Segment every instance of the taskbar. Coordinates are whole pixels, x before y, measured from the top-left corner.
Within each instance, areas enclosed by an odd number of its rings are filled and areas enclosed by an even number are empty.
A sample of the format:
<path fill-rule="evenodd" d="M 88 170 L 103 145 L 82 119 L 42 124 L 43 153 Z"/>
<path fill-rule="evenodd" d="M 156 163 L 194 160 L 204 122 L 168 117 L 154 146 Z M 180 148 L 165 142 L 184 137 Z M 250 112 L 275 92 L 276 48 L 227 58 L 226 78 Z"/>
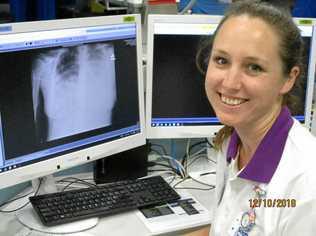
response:
<path fill-rule="evenodd" d="M 188 126 L 205 126 L 218 125 L 222 125 L 217 117 L 199 117 L 197 118 L 152 118 L 151 123 L 151 127 L 169 127 Z M 305 116 L 303 115 L 294 115 L 296 116 L 292 116 L 303 124 L 305 121 Z"/>
<path fill-rule="evenodd" d="M 151 127 L 169 127 L 188 126 L 204 126 L 217 125 L 221 125 L 217 117 L 201 117 L 197 118 L 153 118 L 151 122 Z"/>
<path fill-rule="evenodd" d="M 78 141 L 72 142 L 68 144 L 61 145 L 44 150 L 32 153 L 14 158 L 7 160 L 4 166 L 0 168 L 0 173 L 4 172 L 34 163 L 52 158 L 57 156 L 66 154 L 75 151 L 86 148 L 103 143 L 130 136 L 141 133 L 140 125 L 134 125 L 129 127 L 128 127 L 105 134 L 98 135 L 91 137 Z"/>

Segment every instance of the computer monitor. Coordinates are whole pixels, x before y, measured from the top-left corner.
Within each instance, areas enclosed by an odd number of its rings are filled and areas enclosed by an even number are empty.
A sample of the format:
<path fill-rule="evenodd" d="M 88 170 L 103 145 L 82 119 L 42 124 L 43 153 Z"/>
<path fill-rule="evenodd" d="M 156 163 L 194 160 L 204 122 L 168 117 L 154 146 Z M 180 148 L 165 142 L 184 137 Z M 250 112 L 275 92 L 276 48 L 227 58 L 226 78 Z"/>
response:
<path fill-rule="evenodd" d="M 311 122 L 311 131 L 313 135 L 316 135 L 316 118 L 315 105 L 315 101 L 316 89 L 314 84 L 313 99 L 312 115 Z M 315 69 L 316 71 L 316 65 L 313 69 L 313 75 L 312 75 L 314 79 L 315 81 L 316 79 L 316 74 Z M 313 45 L 316 45 L 316 37 L 313 37 Z M 313 33 L 313 35 L 316 35 L 316 26 L 314 26 Z M 314 25 L 316 25 L 315 23 Z"/>
<path fill-rule="evenodd" d="M 146 96 L 146 127 L 147 137 L 152 138 L 188 138 L 209 137 L 219 130 L 221 126 L 206 96 L 204 84 L 204 74 L 197 69 L 196 62 L 196 55 L 203 39 L 213 34 L 222 16 L 196 15 L 149 15 L 148 20 L 147 55 Z"/>
<path fill-rule="evenodd" d="M 146 127 L 147 137 L 152 138 L 188 138 L 211 137 L 222 127 L 213 110 L 207 98 L 204 85 L 205 79 L 205 75 L 201 73 L 196 64 L 196 56 L 201 47 L 201 43 L 210 40 L 222 16 L 190 15 L 150 15 L 148 21 L 148 33 L 146 91 Z M 313 25 L 305 25 L 303 22 L 295 21 L 301 30 L 306 46 L 308 56 L 306 57 L 307 73 L 302 82 L 304 94 L 300 94 L 301 98 L 299 110 L 292 114 L 309 128 L 310 126 L 311 111 L 313 90 L 314 82 L 313 78 L 315 67 L 315 52 L 312 38 L 314 38 L 312 31 Z"/>
<path fill-rule="evenodd" d="M 312 114 L 313 98 L 315 78 L 314 80 L 315 73 L 316 59 L 316 36 L 314 32 L 314 27 L 312 23 L 301 19 L 302 18 L 294 18 L 294 21 L 300 29 L 301 33 L 305 46 L 304 58 L 305 72 L 304 76 L 298 82 L 300 83 L 302 92 L 297 94 L 300 99 L 297 111 L 292 111 L 292 115 L 303 124 L 311 131 Z"/>
<path fill-rule="evenodd" d="M 33 22 L 17 23 L 0 25 L 0 82 L 0 189 L 57 172 L 145 144 L 144 96 L 142 75 L 141 20 L 139 15 L 122 15 Z"/>

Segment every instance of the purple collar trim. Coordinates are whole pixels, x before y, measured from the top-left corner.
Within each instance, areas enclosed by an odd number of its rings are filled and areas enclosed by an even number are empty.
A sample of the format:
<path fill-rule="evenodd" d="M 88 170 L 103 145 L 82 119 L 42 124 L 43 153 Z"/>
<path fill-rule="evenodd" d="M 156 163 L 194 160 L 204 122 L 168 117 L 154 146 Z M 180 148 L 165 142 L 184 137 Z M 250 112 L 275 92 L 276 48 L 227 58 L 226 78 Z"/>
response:
<path fill-rule="evenodd" d="M 287 107 L 283 107 L 278 117 L 257 148 L 251 160 L 239 175 L 240 178 L 248 179 L 253 181 L 265 183 L 269 183 L 271 179 L 279 164 L 288 135 L 289 131 L 292 126 L 294 122 L 291 116 L 290 112 Z M 239 139 L 237 132 L 234 130 L 229 143 L 227 153 L 227 161 L 230 163 L 232 159 L 236 157 L 238 149 Z"/>

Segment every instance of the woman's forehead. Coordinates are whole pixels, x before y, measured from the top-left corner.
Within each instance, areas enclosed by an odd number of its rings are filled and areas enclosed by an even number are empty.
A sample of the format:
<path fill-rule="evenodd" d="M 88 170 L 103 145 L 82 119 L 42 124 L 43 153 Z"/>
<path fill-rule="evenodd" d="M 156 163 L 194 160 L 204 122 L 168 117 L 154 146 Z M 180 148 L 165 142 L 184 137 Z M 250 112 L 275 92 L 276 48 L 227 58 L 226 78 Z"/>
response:
<path fill-rule="evenodd" d="M 280 50 L 279 39 L 275 33 L 272 27 L 259 18 L 250 18 L 247 16 L 239 16 L 230 18 L 225 22 L 219 30 L 214 40 L 213 49 L 214 52 L 223 52 L 230 56 L 243 59 L 250 58 L 255 58 L 265 64 L 270 64 L 269 61 L 273 61 L 273 63 L 279 64 L 281 59 L 279 54 Z"/>
<path fill-rule="evenodd" d="M 267 46 L 274 47 L 274 50 L 279 48 L 279 38 L 275 31 L 274 27 L 270 25 L 263 20 L 257 17 L 256 18 L 250 17 L 247 15 L 242 15 L 240 16 L 234 16 L 229 18 L 223 23 L 218 31 L 214 40 L 214 46 L 218 45 L 218 44 L 222 45 L 226 43 L 232 45 L 236 47 L 245 47 L 248 45 L 259 44 L 263 47 Z"/>

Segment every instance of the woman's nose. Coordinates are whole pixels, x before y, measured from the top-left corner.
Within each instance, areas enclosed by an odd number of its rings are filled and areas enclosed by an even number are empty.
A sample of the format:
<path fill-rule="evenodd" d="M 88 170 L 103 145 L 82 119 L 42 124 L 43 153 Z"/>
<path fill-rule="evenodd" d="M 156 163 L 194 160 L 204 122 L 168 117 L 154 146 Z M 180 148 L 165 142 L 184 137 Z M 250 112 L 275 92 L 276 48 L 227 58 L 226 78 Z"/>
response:
<path fill-rule="evenodd" d="M 228 68 L 224 76 L 222 84 L 223 87 L 230 90 L 239 90 L 241 87 L 241 83 L 242 73 L 241 69 L 236 66 L 231 66 L 233 67 Z"/>

